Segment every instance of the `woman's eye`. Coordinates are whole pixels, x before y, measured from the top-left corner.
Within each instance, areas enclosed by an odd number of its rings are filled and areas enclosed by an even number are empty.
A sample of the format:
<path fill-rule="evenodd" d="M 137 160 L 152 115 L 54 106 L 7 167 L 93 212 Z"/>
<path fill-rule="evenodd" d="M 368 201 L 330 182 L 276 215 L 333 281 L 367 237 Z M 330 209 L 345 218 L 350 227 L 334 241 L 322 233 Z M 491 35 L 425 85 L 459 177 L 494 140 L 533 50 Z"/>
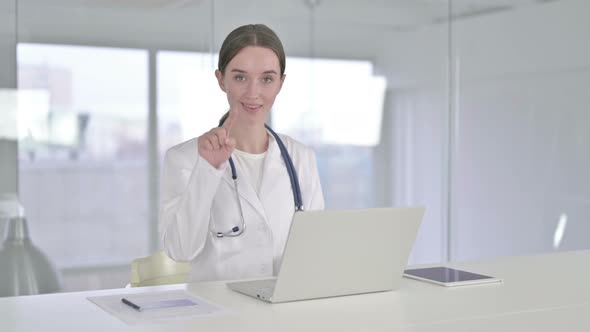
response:
<path fill-rule="evenodd" d="M 238 81 L 245 81 L 246 79 L 245 77 L 241 75 L 237 75 L 236 77 L 235 75 L 235 80 Z"/>
<path fill-rule="evenodd" d="M 264 77 L 262 80 L 263 83 L 271 83 L 273 81 L 272 77 Z"/>

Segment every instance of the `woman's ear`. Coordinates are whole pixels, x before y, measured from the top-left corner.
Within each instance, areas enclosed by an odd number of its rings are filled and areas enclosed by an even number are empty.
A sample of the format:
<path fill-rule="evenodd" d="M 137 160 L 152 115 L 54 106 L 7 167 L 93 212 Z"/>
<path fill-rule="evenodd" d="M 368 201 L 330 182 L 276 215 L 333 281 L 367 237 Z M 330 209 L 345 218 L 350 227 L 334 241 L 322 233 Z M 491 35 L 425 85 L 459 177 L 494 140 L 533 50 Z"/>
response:
<path fill-rule="evenodd" d="M 227 92 L 226 91 L 223 79 L 224 79 L 223 75 L 221 71 L 217 69 L 216 71 L 215 69 L 215 75 L 217 79 L 220 88 L 223 92 Z"/>

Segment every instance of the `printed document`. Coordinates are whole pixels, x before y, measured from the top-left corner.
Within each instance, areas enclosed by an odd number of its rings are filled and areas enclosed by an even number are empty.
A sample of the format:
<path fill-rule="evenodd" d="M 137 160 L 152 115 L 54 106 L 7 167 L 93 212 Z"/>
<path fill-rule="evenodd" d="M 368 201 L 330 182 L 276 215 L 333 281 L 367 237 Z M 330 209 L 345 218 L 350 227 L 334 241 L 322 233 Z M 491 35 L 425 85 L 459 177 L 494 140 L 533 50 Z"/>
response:
<path fill-rule="evenodd" d="M 133 293 L 93 297 L 88 297 L 88 300 L 94 303 L 108 313 L 116 317 L 129 325 L 141 324 L 164 320 L 227 315 L 229 312 L 221 306 L 214 304 L 193 295 L 184 290 L 174 290 L 172 291 L 160 291 L 141 293 Z"/>

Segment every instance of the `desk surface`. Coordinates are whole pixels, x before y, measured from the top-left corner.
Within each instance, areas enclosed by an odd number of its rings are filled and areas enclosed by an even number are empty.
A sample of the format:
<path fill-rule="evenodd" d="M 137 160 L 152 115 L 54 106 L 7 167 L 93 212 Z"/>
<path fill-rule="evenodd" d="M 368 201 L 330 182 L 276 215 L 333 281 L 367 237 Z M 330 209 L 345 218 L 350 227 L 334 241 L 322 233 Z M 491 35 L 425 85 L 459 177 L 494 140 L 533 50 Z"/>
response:
<path fill-rule="evenodd" d="M 25 332 L 30 331 L 191 331 L 387 331 L 590 331 L 590 250 L 534 256 L 510 257 L 486 261 L 455 264 L 451 266 L 503 278 L 505 283 L 447 288 L 404 278 L 398 291 L 277 304 L 269 304 L 231 291 L 221 282 L 68 293 L 6 298 L 0 298 L 0 330 Z M 234 315 L 157 323 L 148 325 L 129 326 L 108 314 L 85 298 L 92 296 L 143 292 L 172 289 L 185 289 L 194 294 L 231 310 Z"/>

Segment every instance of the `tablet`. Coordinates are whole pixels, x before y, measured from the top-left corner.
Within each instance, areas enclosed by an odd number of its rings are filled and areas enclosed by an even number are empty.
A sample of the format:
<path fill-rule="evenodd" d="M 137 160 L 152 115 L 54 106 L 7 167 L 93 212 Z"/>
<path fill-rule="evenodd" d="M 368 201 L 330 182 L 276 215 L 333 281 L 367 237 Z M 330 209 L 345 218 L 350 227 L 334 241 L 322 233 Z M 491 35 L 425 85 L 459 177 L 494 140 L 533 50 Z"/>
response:
<path fill-rule="evenodd" d="M 501 282 L 502 280 L 498 278 L 446 267 L 430 267 L 428 268 L 422 268 L 405 270 L 404 275 L 405 277 L 444 286 L 452 286 L 469 285 L 485 283 Z"/>

